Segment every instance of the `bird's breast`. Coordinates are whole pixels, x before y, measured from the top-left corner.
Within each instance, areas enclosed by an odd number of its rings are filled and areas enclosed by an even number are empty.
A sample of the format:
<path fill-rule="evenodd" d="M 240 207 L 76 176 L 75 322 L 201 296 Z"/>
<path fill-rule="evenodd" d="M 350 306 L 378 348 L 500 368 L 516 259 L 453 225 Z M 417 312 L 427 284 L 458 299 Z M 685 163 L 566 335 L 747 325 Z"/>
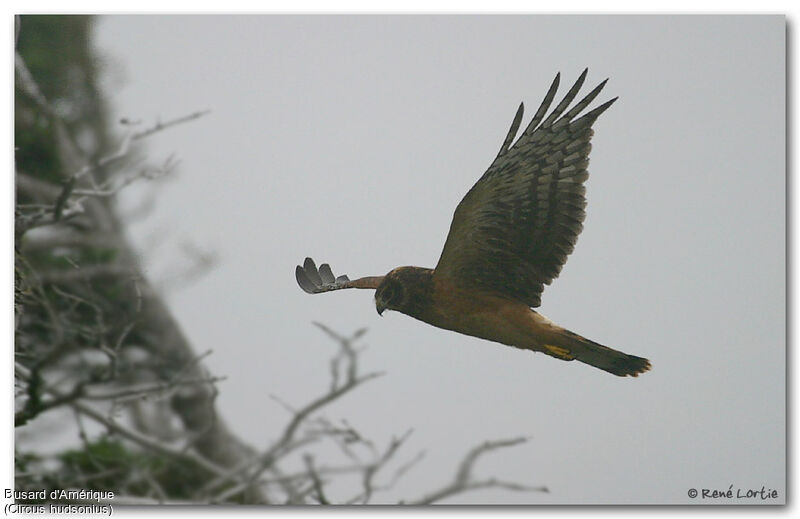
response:
<path fill-rule="evenodd" d="M 411 316 L 434 326 L 472 336 L 512 346 L 529 347 L 552 331 L 555 325 L 523 303 L 487 294 L 464 290 L 445 282 L 436 282 L 431 303 L 423 314 Z"/>

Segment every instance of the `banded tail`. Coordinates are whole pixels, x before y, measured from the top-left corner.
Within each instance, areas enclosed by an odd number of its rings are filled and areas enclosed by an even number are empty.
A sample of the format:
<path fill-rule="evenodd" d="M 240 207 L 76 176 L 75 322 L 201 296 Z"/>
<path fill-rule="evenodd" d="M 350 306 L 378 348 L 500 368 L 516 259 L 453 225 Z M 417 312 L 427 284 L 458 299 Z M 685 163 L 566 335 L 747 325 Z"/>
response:
<path fill-rule="evenodd" d="M 545 345 L 543 349 L 544 353 L 563 360 L 577 360 L 618 376 L 631 376 L 635 377 L 651 369 L 651 365 L 648 359 L 626 354 L 592 341 L 570 331 L 564 329 L 559 334 L 559 345 Z"/>

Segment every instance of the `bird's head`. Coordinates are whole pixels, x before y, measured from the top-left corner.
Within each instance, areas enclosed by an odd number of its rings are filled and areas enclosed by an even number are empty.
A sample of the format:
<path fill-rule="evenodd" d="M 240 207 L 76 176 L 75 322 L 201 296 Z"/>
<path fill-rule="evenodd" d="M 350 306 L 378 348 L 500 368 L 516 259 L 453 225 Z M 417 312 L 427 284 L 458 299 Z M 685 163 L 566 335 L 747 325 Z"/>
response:
<path fill-rule="evenodd" d="M 376 290 L 375 295 L 376 310 L 380 316 L 386 310 L 401 310 L 405 301 L 406 290 L 401 276 L 397 275 L 397 268 L 385 276 L 383 280 Z"/>
<path fill-rule="evenodd" d="M 376 309 L 380 316 L 386 310 L 395 310 L 415 317 L 419 310 L 429 302 L 432 285 L 432 270 L 418 267 L 399 267 L 389 272 L 377 288 L 375 294 Z"/>

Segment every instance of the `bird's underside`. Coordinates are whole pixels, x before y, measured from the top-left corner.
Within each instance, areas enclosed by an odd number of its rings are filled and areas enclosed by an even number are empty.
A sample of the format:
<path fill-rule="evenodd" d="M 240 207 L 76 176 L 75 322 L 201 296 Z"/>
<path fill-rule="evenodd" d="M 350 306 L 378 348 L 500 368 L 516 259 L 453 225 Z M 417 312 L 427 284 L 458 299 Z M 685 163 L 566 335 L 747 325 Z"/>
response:
<path fill-rule="evenodd" d="M 554 324 L 531 308 L 540 306 L 542 289 L 558 276 L 568 256 L 573 250 L 585 216 L 585 186 L 593 123 L 617 98 L 611 100 L 578 117 L 605 85 L 605 80 L 567 111 L 587 76 L 585 70 L 557 107 L 548 114 L 561 77 L 557 75 L 533 119 L 514 143 L 524 112 L 521 104 L 495 160 L 457 206 L 441 256 L 435 268 L 399 267 L 385 275 L 351 280 L 346 276 L 335 277 L 327 263 L 317 267 L 309 257 L 296 270 L 296 280 L 304 291 L 313 294 L 349 288 L 375 289 L 375 306 L 380 314 L 387 309 L 399 311 L 434 326 L 524 349 L 541 352 L 562 360 L 577 360 L 619 376 L 635 376 L 650 369 L 649 361 L 601 345 Z"/>

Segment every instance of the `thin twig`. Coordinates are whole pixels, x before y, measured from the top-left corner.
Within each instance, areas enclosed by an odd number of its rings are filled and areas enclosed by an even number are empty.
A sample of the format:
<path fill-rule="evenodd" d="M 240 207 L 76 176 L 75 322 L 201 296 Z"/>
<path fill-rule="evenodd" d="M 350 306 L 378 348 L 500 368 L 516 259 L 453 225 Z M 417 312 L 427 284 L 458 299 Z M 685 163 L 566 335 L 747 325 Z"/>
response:
<path fill-rule="evenodd" d="M 516 438 L 511 440 L 487 441 L 470 450 L 459 465 L 453 481 L 440 489 L 413 501 L 400 503 L 414 505 L 430 504 L 467 491 L 486 488 L 501 488 L 514 491 L 541 492 L 549 492 L 545 486 L 532 487 L 490 478 L 483 480 L 473 480 L 472 471 L 475 463 L 483 454 L 497 449 L 514 446 L 526 442 L 527 438 Z"/>
<path fill-rule="evenodd" d="M 374 483 L 374 479 L 378 471 L 387 464 L 401 446 L 408 438 L 413 431 L 410 429 L 399 438 L 393 438 L 383 455 L 372 463 L 365 467 L 362 477 L 362 484 L 363 492 L 351 500 L 352 503 L 360 502 L 364 504 L 368 503 L 376 490 L 383 489 L 377 487 Z"/>
<path fill-rule="evenodd" d="M 330 503 L 324 493 L 323 488 L 323 484 L 320 477 L 313 464 L 313 457 L 310 455 L 305 455 L 304 460 L 309 476 L 312 480 L 313 486 L 317 499 L 320 504 L 330 504 Z"/>

